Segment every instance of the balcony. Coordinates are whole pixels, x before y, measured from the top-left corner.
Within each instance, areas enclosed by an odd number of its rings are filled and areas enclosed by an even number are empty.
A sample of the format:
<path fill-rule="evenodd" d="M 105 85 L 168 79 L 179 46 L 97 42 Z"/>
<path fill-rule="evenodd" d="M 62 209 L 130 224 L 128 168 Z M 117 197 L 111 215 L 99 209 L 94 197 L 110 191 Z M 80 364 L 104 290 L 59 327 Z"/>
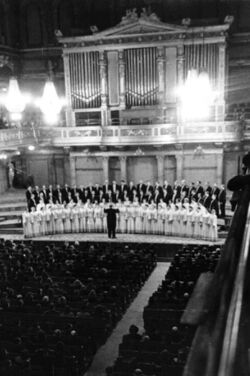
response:
<path fill-rule="evenodd" d="M 21 129 L 13 128 L 0 130 L 0 150 L 14 149 L 27 146 L 31 144 L 37 144 L 41 147 L 47 147 L 51 146 L 58 147 L 83 146 L 115 146 L 138 145 L 158 145 L 196 142 L 194 143 L 221 142 L 236 142 L 240 140 L 240 127 L 237 121 L 222 122 L 190 123 L 180 125 L 172 124 L 150 124 L 130 126 L 111 126 L 103 127 L 99 126 L 83 127 L 56 127 L 52 128 L 44 127 L 22 128 Z M 246 126 L 246 135 L 249 139 L 249 130 Z"/>

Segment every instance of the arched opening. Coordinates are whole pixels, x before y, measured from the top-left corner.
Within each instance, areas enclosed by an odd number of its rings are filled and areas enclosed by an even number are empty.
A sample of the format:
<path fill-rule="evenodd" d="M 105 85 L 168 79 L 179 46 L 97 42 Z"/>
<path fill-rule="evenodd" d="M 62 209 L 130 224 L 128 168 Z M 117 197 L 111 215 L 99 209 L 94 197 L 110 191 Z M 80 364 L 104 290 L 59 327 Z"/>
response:
<path fill-rule="evenodd" d="M 72 5 L 66 0 L 62 0 L 59 4 L 57 10 L 57 15 L 58 29 L 60 29 L 64 35 L 71 35 L 71 30 L 72 26 L 74 26 L 73 18 Z"/>
<path fill-rule="evenodd" d="M 6 24 L 5 13 L 3 5 L 0 4 L 0 43 L 1 45 L 5 45 L 7 41 L 6 30 Z"/>
<path fill-rule="evenodd" d="M 26 23 L 27 41 L 27 45 L 30 47 L 40 46 L 42 43 L 42 30 L 41 17 L 40 10 L 37 4 L 33 3 L 31 3 L 27 5 L 26 12 Z"/>

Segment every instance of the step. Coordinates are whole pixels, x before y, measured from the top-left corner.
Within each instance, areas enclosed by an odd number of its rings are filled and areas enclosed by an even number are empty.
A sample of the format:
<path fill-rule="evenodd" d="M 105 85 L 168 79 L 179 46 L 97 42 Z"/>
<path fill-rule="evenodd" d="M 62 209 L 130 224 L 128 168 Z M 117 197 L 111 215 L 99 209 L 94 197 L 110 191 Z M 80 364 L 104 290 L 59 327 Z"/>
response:
<path fill-rule="evenodd" d="M 22 211 L 22 212 L 26 210 L 27 209 L 27 205 L 25 201 L 25 203 L 21 202 L 22 203 L 12 203 L 0 204 L 0 217 L 2 212 L 11 211 Z"/>
<path fill-rule="evenodd" d="M 0 228 L 3 228 L 22 227 L 22 223 L 20 219 L 19 220 L 17 219 L 8 219 L 10 220 L 5 220 L 1 222 L 0 223 Z"/>
<path fill-rule="evenodd" d="M 23 211 L 24 210 L 12 211 L 11 210 L 9 211 L 0 212 L 0 216 L 1 218 L 5 218 L 6 220 L 9 219 L 21 219 Z"/>
<path fill-rule="evenodd" d="M 17 228 L 0 228 L 0 233 L 1 235 L 8 234 L 23 234 L 23 229 L 21 228 L 15 227 Z"/>

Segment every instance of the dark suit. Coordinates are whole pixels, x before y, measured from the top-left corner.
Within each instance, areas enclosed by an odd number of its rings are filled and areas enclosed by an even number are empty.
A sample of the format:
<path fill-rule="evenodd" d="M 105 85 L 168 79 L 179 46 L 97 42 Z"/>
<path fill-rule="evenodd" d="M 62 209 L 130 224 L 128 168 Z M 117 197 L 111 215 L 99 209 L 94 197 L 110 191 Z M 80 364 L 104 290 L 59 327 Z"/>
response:
<path fill-rule="evenodd" d="M 104 211 L 107 215 L 107 219 L 108 237 L 111 238 L 111 237 L 114 238 L 116 237 L 116 214 L 120 212 L 119 211 L 118 209 L 114 209 L 111 207 L 108 209 L 104 209 Z"/>
<path fill-rule="evenodd" d="M 209 195 L 208 197 L 204 197 L 203 200 L 203 204 L 206 209 L 209 209 L 210 207 L 211 202 L 211 198 Z"/>
<path fill-rule="evenodd" d="M 214 200 L 212 200 L 209 208 L 210 212 L 214 209 L 216 213 L 217 218 L 219 215 L 219 207 L 217 199 Z"/>
<path fill-rule="evenodd" d="M 226 197 L 226 193 L 225 189 L 221 189 L 218 195 L 219 206 L 220 212 L 221 217 L 223 218 L 225 217 L 225 213 Z"/>

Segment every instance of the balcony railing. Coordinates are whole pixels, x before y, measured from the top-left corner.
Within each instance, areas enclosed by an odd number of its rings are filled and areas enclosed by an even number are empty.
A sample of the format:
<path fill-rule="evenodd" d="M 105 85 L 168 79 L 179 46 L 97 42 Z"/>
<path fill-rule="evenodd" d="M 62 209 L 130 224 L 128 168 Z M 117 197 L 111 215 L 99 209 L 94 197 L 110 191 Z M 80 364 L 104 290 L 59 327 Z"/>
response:
<path fill-rule="evenodd" d="M 180 125 L 172 124 L 153 124 L 121 126 L 111 126 L 103 127 L 99 126 L 83 127 L 55 127 L 51 128 L 47 127 L 19 128 L 12 128 L 0 130 L 0 146 L 1 150 L 15 147 L 28 145 L 34 143 L 44 146 L 63 146 L 98 145 L 106 146 L 113 145 L 118 146 L 135 144 L 138 145 L 157 144 L 161 145 L 168 144 L 198 142 L 198 143 L 213 142 L 236 142 L 240 140 L 240 126 L 236 121 L 230 122 L 211 122 L 195 124 L 189 123 Z M 246 136 L 250 135 L 248 128 L 246 126 Z"/>

